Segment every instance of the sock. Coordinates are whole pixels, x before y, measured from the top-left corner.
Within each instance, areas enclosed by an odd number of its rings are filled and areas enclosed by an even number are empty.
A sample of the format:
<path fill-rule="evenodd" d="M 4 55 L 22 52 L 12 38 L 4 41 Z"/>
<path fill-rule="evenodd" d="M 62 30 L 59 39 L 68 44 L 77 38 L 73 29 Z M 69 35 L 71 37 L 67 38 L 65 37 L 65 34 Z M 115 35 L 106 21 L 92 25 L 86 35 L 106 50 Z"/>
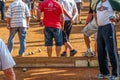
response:
<path fill-rule="evenodd" d="M 88 52 L 92 52 L 92 49 L 90 48 L 87 49 Z"/>

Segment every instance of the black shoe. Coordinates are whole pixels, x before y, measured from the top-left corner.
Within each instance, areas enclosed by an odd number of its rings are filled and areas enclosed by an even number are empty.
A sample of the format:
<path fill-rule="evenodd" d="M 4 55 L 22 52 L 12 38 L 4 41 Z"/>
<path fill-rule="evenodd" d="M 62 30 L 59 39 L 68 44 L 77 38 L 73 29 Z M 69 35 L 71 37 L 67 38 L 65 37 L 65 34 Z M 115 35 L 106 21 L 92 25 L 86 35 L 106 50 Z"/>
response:
<path fill-rule="evenodd" d="M 65 56 L 66 57 L 67 56 L 67 52 L 64 51 L 61 55 L 61 56 Z"/>
<path fill-rule="evenodd" d="M 77 52 L 78 51 L 74 49 L 70 51 L 70 56 L 74 56 Z"/>

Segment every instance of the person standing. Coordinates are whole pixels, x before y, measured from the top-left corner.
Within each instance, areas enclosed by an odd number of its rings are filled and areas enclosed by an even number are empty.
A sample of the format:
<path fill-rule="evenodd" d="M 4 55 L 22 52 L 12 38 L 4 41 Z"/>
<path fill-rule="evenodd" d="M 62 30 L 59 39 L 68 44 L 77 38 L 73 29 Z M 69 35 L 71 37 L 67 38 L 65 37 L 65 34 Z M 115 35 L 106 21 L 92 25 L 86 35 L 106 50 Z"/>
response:
<path fill-rule="evenodd" d="M 14 72 L 13 67 L 15 64 L 15 63 L 8 49 L 2 39 L 0 39 L 0 71 L 1 69 L 4 73 L 6 77 L 6 80 L 16 80 L 16 77 Z"/>
<path fill-rule="evenodd" d="M 67 51 L 68 47 L 70 51 L 70 56 L 74 56 L 77 52 L 77 50 L 73 48 L 73 47 L 70 42 L 69 38 L 72 27 L 72 23 L 74 23 L 76 18 L 78 14 L 78 13 L 75 1 L 73 0 L 58 0 L 62 6 L 63 7 L 65 18 L 64 16 L 65 20 L 63 34 L 63 40 L 65 48 L 64 52 L 60 55 L 63 56 L 67 56 Z"/>
<path fill-rule="evenodd" d="M 14 2 L 10 4 L 9 8 L 8 9 L 6 17 L 7 17 L 7 22 L 8 28 L 10 31 L 10 33 L 8 41 L 8 48 L 11 54 L 14 46 L 14 37 L 17 32 L 18 32 L 19 39 L 20 41 L 20 45 L 19 56 L 24 56 L 24 54 L 26 46 L 26 36 L 27 28 L 29 28 L 30 14 L 30 12 L 27 5 L 21 0 L 14 0 Z"/>
<path fill-rule="evenodd" d="M 74 0 L 77 6 L 78 14 L 78 15 L 76 19 L 75 24 L 81 23 L 80 24 L 82 23 L 81 18 L 80 14 L 81 15 L 81 13 L 80 13 L 82 8 L 83 2 L 83 0 Z"/>
<path fill-rule="evenodd" d="M 113 23 L 114 22 L 119 22 L 120 20 L 120 18 L 119 17 L 115 17 L 115 13 L 116 11 L 120 12 L 120 2 L 117 0 L 98 0 L 98 1 L 95 8 L 96 16 L 95 16 L 97 21 L 98 27 L 97 41 L 98 53 L 98 59 L 100 71 L 100 74 L 97 75 L 97 78 L 106 78 L 106 77 L 110 80 L 117 80 L 117 79 L 119 75 L 119 65 L 118 52 L 117 47 L 116 36 L 116 32 L 115 27 Z M 112 73 L 110 76 L 110 73 L 108 65 L 108 60 L 107 56 L 109 56 L 110 61 L 112 68 Z"/>
<path fill-rule="evenodd" d="M 39 8 L 41 4 L 44 0 L 37 0 L 37 17 L 39 14 Z"/>
<path fill-rule="evenodd" d="M 55 41 L 56 49 L 56 53 L 57 57 L 60 57 L 61 47 L 63 44 L 62 29 L 63 31 L 64 25 L 64 16 L 62 6 L 55 0 L 46 0 L 42 2 L 39 8 L 39 11 L 40 13 L 38 17 L 38 21 L 40 21 L 40 25 L 42 23 L 43 25 L 44 23 L 45 28 L 44 29 L 45 42 L 45 46 L 47 46 L 47 52 L 49 57 L 53 56 L 52 55 L 52 50 L 53 42 L 53 38 Z M 41 18 L 42 18 L 41 16 L 42 12 L 43 14 L 44 12 L 43 23 L 42 22 Z"/>
<path fill-rule="evenodd" d="M 31 0 L 21 0 L 27 4 L 29 10 L 31 10 Z"/>
<path fill-rule="evenodd" d="M 96 37 L 97 33 L 97 31 L 98 27 L 95 20 L 94 15 L 94 10 L 93 12 L 94 8 L 95 4 L 96 4 L 97 0 L 90 0 L 89 12 L 87 17 L 85 26 L 82 31 L 82 32 L 84 35 L 85 44 L 87 48 L 87 50 L 84 54 L 83 52 L 83 56 L 95 56 L 97 52 L 96 39 L 97 35 Z M 95 47 L 94 51 L 92 51 L 90 43 L 91 43 L 90 38 L 91 34 L 92 36 L 94 33 L 95 37 L 94 35 L 95 39 L 95 46 L 93 47 Z"/>
<path fill-rule="evenodd" d="M 1 20 L 5 20 L 5 1 L 7 0 L 0 0 L 0 6 L 1 16 Z"/>
<path fill-rule="evenodd" d="M 31 18 L 34 18 L 35 20 L 36 16 L 36 2 L 38 1 L 34 0 L 31 0 Z"/>

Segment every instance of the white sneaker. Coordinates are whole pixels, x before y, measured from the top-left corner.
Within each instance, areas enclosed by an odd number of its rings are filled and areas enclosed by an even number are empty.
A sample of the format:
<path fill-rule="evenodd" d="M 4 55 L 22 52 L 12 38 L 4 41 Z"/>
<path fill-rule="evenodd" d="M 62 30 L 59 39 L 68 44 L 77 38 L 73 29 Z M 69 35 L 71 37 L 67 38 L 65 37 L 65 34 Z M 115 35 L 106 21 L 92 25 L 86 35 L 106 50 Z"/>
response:
<path fill-rule="evenodd" d="M 92 52 L 86 52 L 81 55 L 83 56 L 86 57 L 84 56 L 91 57 L 96 55 Z"/>

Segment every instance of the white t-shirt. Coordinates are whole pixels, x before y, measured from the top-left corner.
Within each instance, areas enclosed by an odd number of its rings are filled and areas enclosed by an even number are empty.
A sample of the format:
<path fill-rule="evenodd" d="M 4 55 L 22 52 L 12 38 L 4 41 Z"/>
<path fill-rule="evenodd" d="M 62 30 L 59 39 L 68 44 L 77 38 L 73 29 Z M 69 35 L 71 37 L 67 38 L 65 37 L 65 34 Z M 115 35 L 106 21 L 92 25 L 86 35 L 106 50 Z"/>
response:
<path fill-rule="evenodd" d="M 77 7 L 76 7 L 76 4 L 74 0 L 59 0 L 60 3 L 63 7 L 68 12 L 69 15 L 72 16 L 73 12 L 74 9 L 76 9 L 77 12 Z M 65 16 L 65 20 L 70 20 L 67 16 Z M 77 13 L 78 13 L 78 12 Z"/>
<path fill-rule="evenodd" d="M 27 24 L 28 26 L 26 19 L 26 17 L 30 17 L 30 15 L 31 17 L 30 12 L 27 5 L 21 0 L 13 0 L 15 1 L 11 3 L 8 8 L 6 15 L 6 17 L 11 18 L 11 21 L 10 26 L 13 27 L 28 27 Z"/>
<path fill-rule="evenodd" d="M 8 49 L 3 41 L 3 40 L 0 39 L 0 70 L 5 70 L 14 66 L 15 64 L 15 63 Z"/>
<path fill-rule="evenodd" d="M 111 23 L 113 23 L 108 19 L 112 16 L 114 16 L 114 12 L 108 0 L 106 0 L 106 1 L 102 3 L 100 1 L 98 4 L 96 9 L 97 13 L 97 17 L 98 25 L 100 26 L 105 25 Z"/>
<path fill-rule="evenodd" d="M 82 0 L 73 0 L 76 2 L 82 2 Z"/>

